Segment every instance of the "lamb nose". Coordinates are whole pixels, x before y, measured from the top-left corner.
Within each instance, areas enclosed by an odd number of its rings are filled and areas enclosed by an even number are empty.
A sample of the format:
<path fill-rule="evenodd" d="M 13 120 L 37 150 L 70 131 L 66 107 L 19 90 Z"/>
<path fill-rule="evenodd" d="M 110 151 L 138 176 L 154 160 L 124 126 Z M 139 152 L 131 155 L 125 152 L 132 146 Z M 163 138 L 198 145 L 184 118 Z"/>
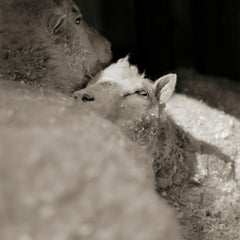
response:
<path fill-rule="evenodd" d="M 82 101 L 86 102 L 89 101 L 94 101 L 94 97 L 92 95 L 84 93 L 82 97 Z"/>

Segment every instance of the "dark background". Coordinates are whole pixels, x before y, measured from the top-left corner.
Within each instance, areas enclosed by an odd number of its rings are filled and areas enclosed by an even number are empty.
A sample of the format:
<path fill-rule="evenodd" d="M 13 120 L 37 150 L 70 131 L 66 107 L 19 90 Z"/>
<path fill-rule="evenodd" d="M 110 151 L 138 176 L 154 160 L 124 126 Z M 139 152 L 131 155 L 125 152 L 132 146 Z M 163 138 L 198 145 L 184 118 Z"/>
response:
<path fill-rule="evenodd" d="M 161 74 L 181 68 L 195 69 L 200 73 L 231 78 L 236 80 L 240 78 L 240 0 L 230 0 L 226 1 L 214 0 L 144 0 L 76 0 L 80 7 L 86 21 L 96 28 L 111 41 L 114 56 L 114 60 L 124 56 L 129 53 L 131 54 L 131 62 L 138 65 L 141 70 L 145 70 L 148 76 L 152 78 L 157 78 Z"/>

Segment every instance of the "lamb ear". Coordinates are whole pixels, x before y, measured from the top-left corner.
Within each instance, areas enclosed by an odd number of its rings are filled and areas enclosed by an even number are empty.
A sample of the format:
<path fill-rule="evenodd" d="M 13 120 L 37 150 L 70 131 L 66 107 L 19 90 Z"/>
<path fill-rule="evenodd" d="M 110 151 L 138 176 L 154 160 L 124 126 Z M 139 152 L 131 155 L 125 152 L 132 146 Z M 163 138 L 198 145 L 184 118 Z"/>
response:
<path fill-rule="evenodd" d="M 154 84 L 155 95 L 159 100 L 160 104 L 165 104 L 171 97 L 175 89 L 177 76 L 176 74 L 167 74 L 157 80 Z"/>

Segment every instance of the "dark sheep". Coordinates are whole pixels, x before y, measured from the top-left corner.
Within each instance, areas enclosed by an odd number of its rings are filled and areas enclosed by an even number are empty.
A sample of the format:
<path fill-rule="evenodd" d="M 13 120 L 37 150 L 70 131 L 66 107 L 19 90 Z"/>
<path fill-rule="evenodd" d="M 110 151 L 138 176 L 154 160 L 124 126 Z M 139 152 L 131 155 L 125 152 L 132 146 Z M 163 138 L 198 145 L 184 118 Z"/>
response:
<path fill-rule="evenodd" d="M 3 78 L 30 83 L 34 83 L 41 86 L 51 87 L 66 93 L 72 92 L 76 85 L 84 85 L 87 80 L 107 64 L 111 59 L 111 51 L 110 43 L 94 29 L 90 27 L 84 20 L 82 14 L 76 4 L 70 0 L 61 0 L 57 1 L 51 0 L 1 0 L 0 5 L 0 74 Z"/>

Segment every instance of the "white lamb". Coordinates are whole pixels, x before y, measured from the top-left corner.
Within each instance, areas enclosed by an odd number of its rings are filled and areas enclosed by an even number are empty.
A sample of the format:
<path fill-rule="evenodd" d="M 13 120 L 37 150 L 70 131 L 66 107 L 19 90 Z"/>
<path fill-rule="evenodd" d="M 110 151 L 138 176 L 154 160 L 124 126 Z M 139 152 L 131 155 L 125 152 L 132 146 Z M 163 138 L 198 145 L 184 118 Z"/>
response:
<path fill-rule="evenodd" d="M 182 95 L 176 95 L 169 101 L 164 111 L 164 106 L 173 93 L 176 81 L 176 75 L 170 74 L 159 79 L 154 83 L 145 78 L 144 74 L 139 74 L 137 68 L 129 64 L 128 59 L 124 58 L 104 70 L 84 89 L 77 91 L 73 95 L 77 100 L 77 107 L 86 106 L 106 117 L 122 128 L 129 137 L 145 147 L 152 157 L 154 171 L 156 178 L 156 187 L 165 198 L 180 211 L 179 220 L 185 226 L 185 239 L 201 239 L 222 240 L 230 238 L 235 239 L 240 239 L 239 230 L 240 224 L 239 220 L 240 212 L 239 202 L 240 196 L 239 192 L 240 174 L 240 123 L 237 119 L 209 107 L 203 103 Z"/>

